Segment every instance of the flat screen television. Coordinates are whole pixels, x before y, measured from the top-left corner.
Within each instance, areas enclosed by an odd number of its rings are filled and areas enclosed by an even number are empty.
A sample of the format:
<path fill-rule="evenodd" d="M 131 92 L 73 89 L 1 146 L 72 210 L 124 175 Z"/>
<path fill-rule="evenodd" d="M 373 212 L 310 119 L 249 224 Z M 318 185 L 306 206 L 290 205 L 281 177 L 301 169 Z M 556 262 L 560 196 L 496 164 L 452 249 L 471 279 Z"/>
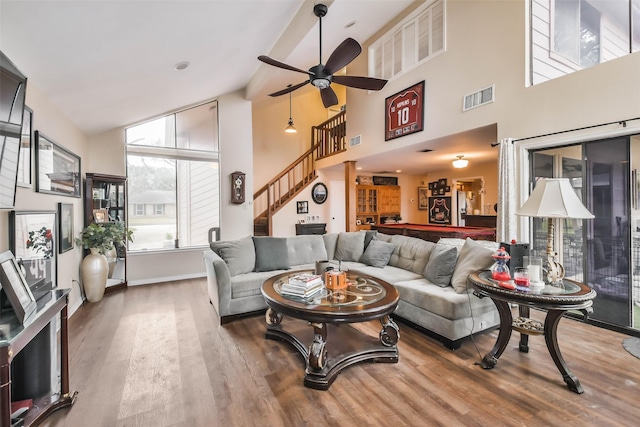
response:
<path fill-rule="evenodd" d="M 15 204 L 15 196 L 19 159 L 20 142 L 21 138 L 25 101 L 27 79 L 4 54 L 0 51 L 0 209 L 12 209 Z"/>

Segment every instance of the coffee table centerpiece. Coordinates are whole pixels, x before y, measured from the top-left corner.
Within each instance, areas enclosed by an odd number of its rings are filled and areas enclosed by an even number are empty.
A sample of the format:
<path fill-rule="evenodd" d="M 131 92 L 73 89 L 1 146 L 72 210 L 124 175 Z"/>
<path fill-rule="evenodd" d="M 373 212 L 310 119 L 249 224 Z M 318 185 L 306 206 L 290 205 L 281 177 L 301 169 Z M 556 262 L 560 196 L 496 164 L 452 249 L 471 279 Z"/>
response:
<path fill-rule="evenodd" d="M 354 364 L 366 361 L 393 363 L 398 362 L 398 351 L 399 329 L 390 316 L 397 306 L 399 297 L 396 288 L 384 281 L 365 274 L 346 272 L 346 286 L 335 289 L 324 288 L 306 298 L 292 296 L 281 290 L 291 278 L 304 273 L 313 273 L 309 270 L 288 272 L 268 279 L 262 286 L 262 293 L 269 308 L 266 314 L 267 331 L 266 338 L 286 341 L 293 345 L 306 360 L 304 384 L 311 388 L 326 390 L 342 370 Z M 379 319 L 382 326 L 377 340 L 349 326 L 337 328 L 337 325 L 369 321 Z M 330 330 L 333 337 L 331 355 L 327 350 L 327 339 Z M 286 321 L 286 330 L 283 324 L 284 316 L 295 318 Z M 299 319 L 306 322 L 300 322 L 293 319 Z"/>

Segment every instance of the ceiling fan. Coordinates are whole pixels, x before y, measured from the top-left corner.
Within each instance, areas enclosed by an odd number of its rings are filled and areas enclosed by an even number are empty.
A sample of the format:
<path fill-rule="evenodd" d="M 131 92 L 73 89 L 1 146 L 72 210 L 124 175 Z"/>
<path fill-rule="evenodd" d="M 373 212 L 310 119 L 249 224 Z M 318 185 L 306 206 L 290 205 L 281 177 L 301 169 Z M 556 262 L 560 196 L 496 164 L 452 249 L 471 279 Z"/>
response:
<path fill-rule="evenodd" d="M 263 55 L 257 58 L 264 63 L 284 69 L 309 75 L 308 80 L 268 95 L 274 97 L 284 95 L 302 87 L 310 83 L 319 89 L 324 107 L 327 108 L 338 103 L 337 95 L 330 86 L 332 82 L 354 88 L 377 91 L 382 89 L 388 80 L 359 76 L 333 75 L 354 60 L 361 53 L 362 48 L 356 40 L 347 37 L 333 52 L 327 61 L 326 65 L 322 65 L 322 18 L 326 15 L 328 8 L 323 4 L 316 4 L 313 9 L 315 14 L 319 19 L 319 39 L 320 63 L 307 71 L 286 64 Z"/>

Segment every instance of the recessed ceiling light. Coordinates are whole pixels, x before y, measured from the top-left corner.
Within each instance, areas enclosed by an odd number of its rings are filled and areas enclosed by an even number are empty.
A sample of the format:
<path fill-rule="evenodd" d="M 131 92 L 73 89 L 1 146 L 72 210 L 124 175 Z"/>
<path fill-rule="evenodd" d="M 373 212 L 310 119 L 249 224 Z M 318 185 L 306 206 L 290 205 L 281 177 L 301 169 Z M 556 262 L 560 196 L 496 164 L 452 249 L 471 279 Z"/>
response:
<path fill-rule="evenodd" d="M 362 170 L 362 167 L 356 167 L 356 170 Z"/>
<path fill-rule="evenodd" d="M 349 28 L 355 25 L 356 23 L 355 19 L 354 21 L 352 21 L 346 24 L 344 28 Z"/>
<path fill-rule="evenodd" d="M 403 172 L 401 171 L 403 170 L 398 169 L 394 172 L 399 173 Z"/>
<path fill-rule="evenodd" d="M 179 71 L 188 68 L 190 64 L 188 61 L 182 61 L 184 62 L 180 62 L 175 65 L 174 69 Z"/>

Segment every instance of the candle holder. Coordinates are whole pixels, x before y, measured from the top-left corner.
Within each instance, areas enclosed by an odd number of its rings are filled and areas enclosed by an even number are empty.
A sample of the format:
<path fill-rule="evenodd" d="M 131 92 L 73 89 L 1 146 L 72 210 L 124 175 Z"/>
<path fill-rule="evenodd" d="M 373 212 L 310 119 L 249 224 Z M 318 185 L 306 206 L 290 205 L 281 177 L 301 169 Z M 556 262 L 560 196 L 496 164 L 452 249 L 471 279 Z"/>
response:
<path fill-rule="evenodd" d="M 527 269 L 529 273 L 529 280 L 531 288 L 542 288 L 546 285 L 543 280 L 543 273 L 542 258 L 533 256 L 523 256 L 523 264 Z"/>

